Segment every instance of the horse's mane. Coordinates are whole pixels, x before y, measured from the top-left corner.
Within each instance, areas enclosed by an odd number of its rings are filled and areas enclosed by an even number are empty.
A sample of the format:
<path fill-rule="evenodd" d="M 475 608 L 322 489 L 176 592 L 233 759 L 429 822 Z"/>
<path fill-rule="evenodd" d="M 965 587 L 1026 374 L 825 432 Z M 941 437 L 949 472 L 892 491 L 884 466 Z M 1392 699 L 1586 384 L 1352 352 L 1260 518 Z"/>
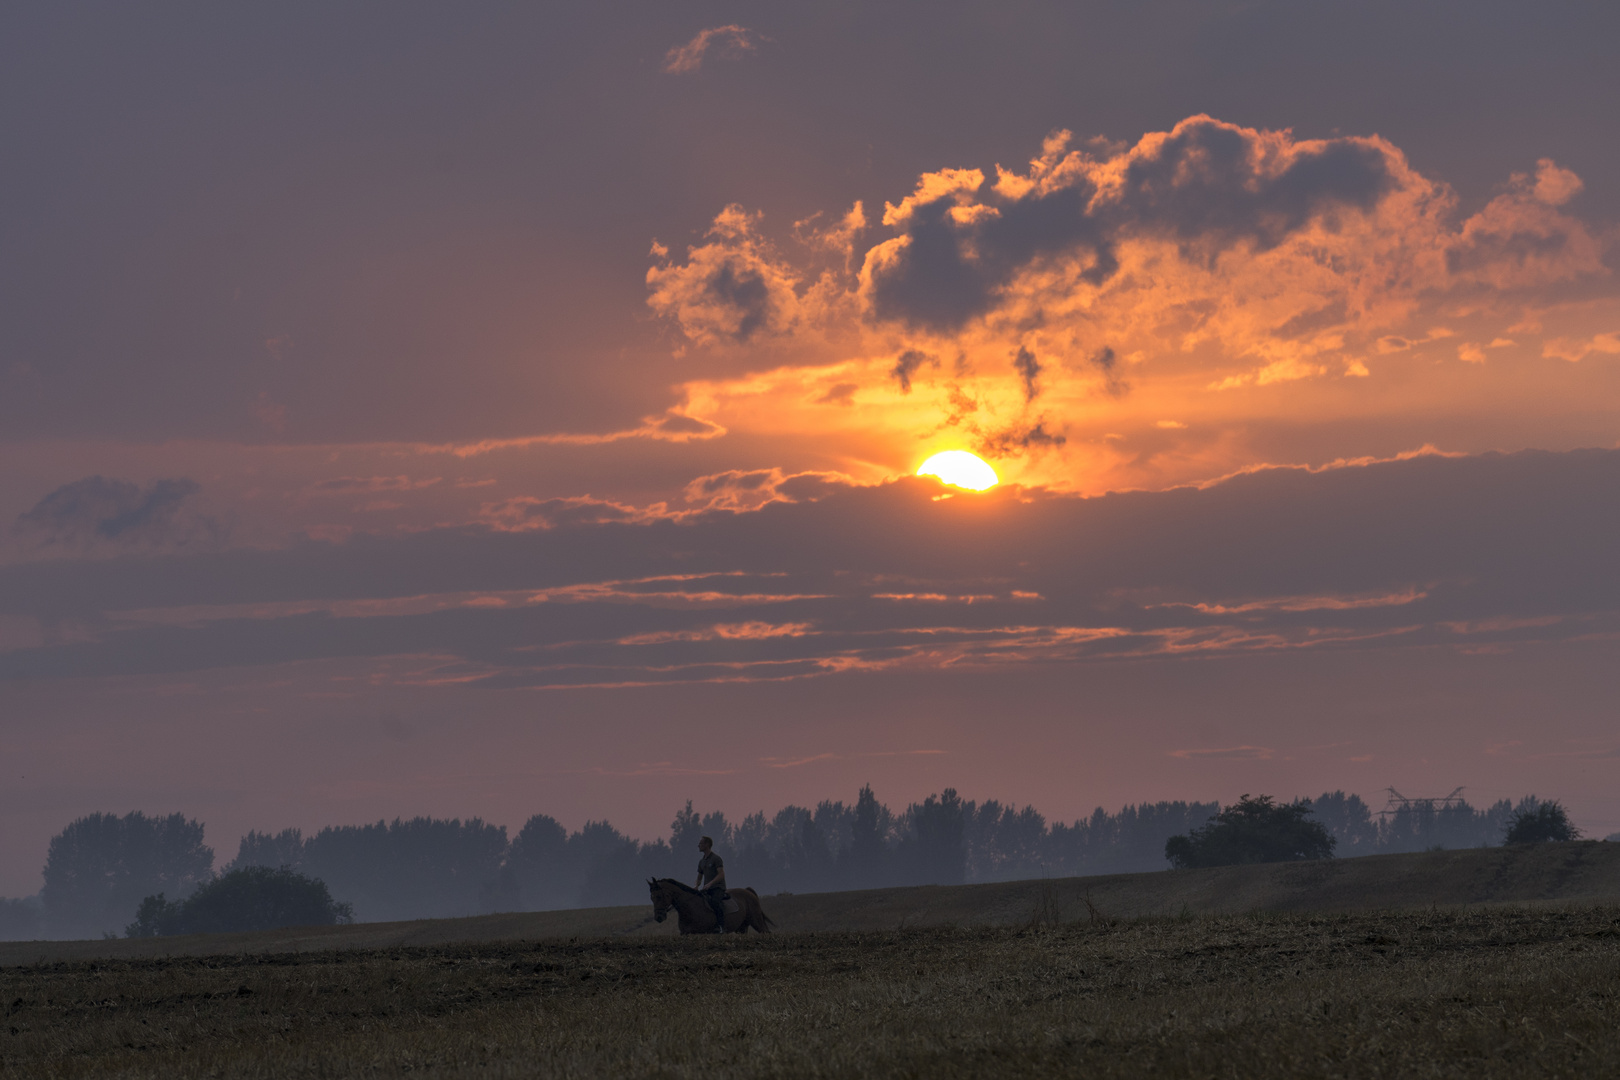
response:
<path fill-rule="evenodd" d="M 695 887 L 686 885 L 682 882 L 675 879 L 665 878 L 663 879 L 656 879 L 658 884 L 669 885 L 683 892 L 694 895 L 702 895 Z"/>

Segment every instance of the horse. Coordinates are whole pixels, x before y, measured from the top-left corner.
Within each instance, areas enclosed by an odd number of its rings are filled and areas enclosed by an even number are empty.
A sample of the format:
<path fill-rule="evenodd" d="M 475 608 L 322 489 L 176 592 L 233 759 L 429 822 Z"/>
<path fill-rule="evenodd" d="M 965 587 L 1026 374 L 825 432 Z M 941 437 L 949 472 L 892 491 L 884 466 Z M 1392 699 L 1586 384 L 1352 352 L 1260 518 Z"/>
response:
<path fill-rule="evenodd" d="M 677 914 L 680 934 L 714 933 L 715 917 L 709 902 L 698 890 L 674 879 L 649 879 L 648 883 L 656 921 L 662 923 L 672 908 Z M 758 933 L 770 933 L 774 923 L 763 911 L 758 895 L 753 888 L 744 887 L 730 890 L 727 898 L 735 901 L 738 910 L 725 915 L 726 932 L 740 933 L 751 927 Z"/>

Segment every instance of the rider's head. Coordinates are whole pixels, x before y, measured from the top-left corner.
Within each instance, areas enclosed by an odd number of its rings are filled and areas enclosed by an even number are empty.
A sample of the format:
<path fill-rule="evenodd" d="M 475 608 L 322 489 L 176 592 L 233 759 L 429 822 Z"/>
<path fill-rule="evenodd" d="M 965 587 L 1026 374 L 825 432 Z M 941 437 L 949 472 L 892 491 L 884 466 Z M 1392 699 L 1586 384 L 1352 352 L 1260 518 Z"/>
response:
<path fill-rule="evenodd" d="M 706 853 L 712 848 L 713 842 L 711 838 L 707 836 L 702 836 L 698 844 L 699 850 Z"/>

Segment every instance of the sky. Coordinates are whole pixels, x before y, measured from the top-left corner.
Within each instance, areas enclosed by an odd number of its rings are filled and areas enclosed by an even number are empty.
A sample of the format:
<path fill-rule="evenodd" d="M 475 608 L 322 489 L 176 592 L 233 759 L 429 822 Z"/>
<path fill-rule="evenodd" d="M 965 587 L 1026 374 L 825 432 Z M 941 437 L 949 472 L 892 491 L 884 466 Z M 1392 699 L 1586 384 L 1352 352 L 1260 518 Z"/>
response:
<path fill-rule="evenodd" d="M 0 763 L 0 895 L 33 893 L 50 836 L 85 812 L 183 812 L 203 820 L 222 863 L 243 832 L 433 814 L 519 825 L 534 812 L 659 836 L 683 801 L 736 816 L 873 789 L 895 807 L 949 786 L 1067 819 L 1137 801 L 1351 792 L 1560 798 L 1590 836 L 1620 831 L 1620 574 L 1613 547 L 1620 514 L 1620 73 L 1609 55 L 1620 13 L 1611 3 L 893 3 L 316 4 L 58 4 L 0 11 Z M 1003 482 L 977 494 L 912 475 L 926 456 L 954 448 L 979 454 Z"/>

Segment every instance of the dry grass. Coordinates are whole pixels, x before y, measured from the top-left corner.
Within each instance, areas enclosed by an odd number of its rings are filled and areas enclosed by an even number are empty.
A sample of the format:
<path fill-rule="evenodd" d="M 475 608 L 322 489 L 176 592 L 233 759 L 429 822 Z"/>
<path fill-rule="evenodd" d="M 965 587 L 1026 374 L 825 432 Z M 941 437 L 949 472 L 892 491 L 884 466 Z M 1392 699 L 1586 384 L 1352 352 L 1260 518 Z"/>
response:
<path fill-rule="evenodd" d="M 47 964 L 0 970 L 0 1077 L 566 1076 L 1221 1077 L 1620 1076 L 1620 907 L 1194 917 L 1114 922 L 1079 911 L 1079 922 L 1063 922 L 1053 899 L 1030 908 L 1023 926 L 685 939 L 609 939 Z"/>

